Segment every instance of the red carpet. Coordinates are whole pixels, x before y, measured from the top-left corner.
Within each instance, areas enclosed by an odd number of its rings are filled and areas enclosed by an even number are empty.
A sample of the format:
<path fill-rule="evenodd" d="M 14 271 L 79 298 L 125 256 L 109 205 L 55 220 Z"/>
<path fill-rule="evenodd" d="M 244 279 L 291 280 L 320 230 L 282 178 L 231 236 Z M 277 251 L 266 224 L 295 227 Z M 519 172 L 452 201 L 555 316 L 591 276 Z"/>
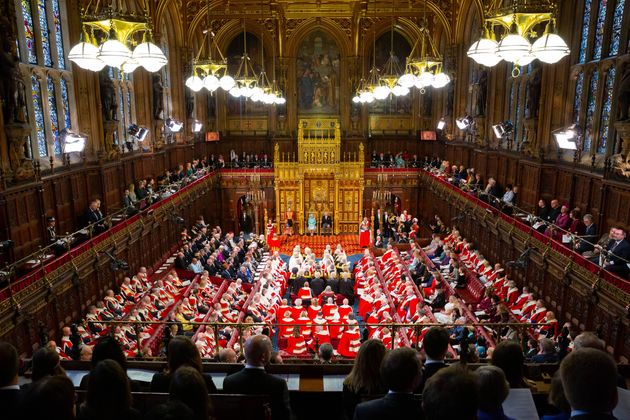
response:
<path fill-rule="evenodd" d="M 326 245 L 331 245 L 332 251 L 336 248 L 337 244 L 342 244 L 347 256 L 363 253 L 363 249 L 359 245 L 359 238 L 358 234 L 340 234 L 342 235 L 321 236 L 323 235 L 309 236 L 296 235 L 290 236 L 279 236 L 280 243 L 279 252 L 285 255 L 291 255 L 294 247 L 299 244 L 302 250 L 307 246 L 315 253 L 316 257 L 321 258 Z"/>

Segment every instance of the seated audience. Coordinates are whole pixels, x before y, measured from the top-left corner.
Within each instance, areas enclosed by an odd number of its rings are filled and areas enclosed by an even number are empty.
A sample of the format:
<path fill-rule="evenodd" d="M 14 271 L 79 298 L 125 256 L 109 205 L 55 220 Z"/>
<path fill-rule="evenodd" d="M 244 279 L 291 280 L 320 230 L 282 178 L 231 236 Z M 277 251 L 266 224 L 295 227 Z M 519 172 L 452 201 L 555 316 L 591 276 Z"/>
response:
<path fill-rule="evenodd" d="M 24 394 L 20 389 L 18 382 L 19 359 L 16 349 L 10 344 L 6 342 L 0 341 L 0 405 L 3 415 L 6 420 L 16 420 L 20 417 L 18 407 Z"/>
<path fill-rule="evenodd" d="M 206 385 L 206 381 L 198 370 L 194 367 L 185 365 L 178 368 L 174 373 L 170 382 L 169 393 L 169 399 L 172 401 L 179 401 L 192 410 L 195 420 L 207 420 L 211 412 L 211 406 Z"/>
<path fill-rule="evenodd" d="M 478 420 L 512 420 L 504 414 L 502 405 L 509 393 L 509 385 L 502 370 L 495 366 L 480 366 L 474 373 L 479 390 L 479 401 L 477 417 Z"/>
<path fill-rule="evenodd" d="M 228 376 L 224 379 L 223 390 L 225 393 L 259 395 L 270 395 L 271 401 L 272 419 L 277 420 L 291 418 L 291 411 L 289 401 L 289 395 L 286 381 L 280 378 L 265 372 L 265 366 L 269 364 L 272 350 L 271 340 L 267 336 L 261 335 L 257 335 L 248 339 L 244 345 L 244 350 L 246 365 L 244 369 L 238 372 Z"/>
<path fill-rule="evenodd" d="M 450 340 L 449 334 L 447 330 L 441 327 L 434 327 L 429 328 L 429 329 L 424 336 L 423 346 L 426 357 L 423 370 L 423 382 L 421 383 L 422 387 L 416 390 L 421 393 L 428 379 L 440 370 L 447 366 L 444 361 L 447 353 Z"/>
<path fill-rule="evenodd" d="M 332 363 L 332 359 L 334 354 L 334 350 L 331 344 L 329 343 L 323 343 L 319 348 L 318 353 L 318 357 L 321 364 L 328 364 Z"/>
<path fill-rule="evenodd" d="M 410 348 L 398 348 L 386 354 L 381 364 L 380 372 L 383 384 L 388 390 L 387 395 L 382 398 L 359 404 L 355 407 L 354 420 L 377 419 L 382 419 L 390 416 L 396 419 L 415 419 L 422 418 L 422 411 L 420 402 L 414 398 L 413 392 L 421 382 L 422 376 L 422 365 L 417 352 Z"/>
<path fill-rule="evenodd" d="M 571 408 L 566 398 L 563 387 L 559 371 L 557 371 L 554 375 L 551 381 L 549 394 L 548 397 L 548 403 L 551 409 L 556 414 L 548 414 L 541 417 L 541 420 L 568 420 L 571 415 Z"/>
<path fill-rule="evenodd" d="M 129 381 L 125 372 L 119 364 L 113 360 L 108 359 L 98 363 L 92 370 L 89 377 L 86 398 L 85 402 L 79 407 L 77 418 L 79 420 L 107 420 L 115 418 L 122 420 L 133 420 L 140 419 L 140 413 L 136 410 L 132 408 L 131 393 Z"/>
<path fill-rule="evenodd" d="M 148 420 L 195 420 L 195 414 L 188 406 L 181 402 L 176 400 L 169 400 L 150 409 L 145 417 Z"/>
<path fill-rule="evenodd" d="M 33 355 L 32 362 L 31 379 L 33 383 L 38 381 L 43 378 L 49 376 L 67 376 L 64 370 L 60 365 L 60 360 L 59 353 L 56 351 L 45 347 L 37 350 Z"/>
<path fill-rule="evenodd" d="M 48 376 L 33 384 L 25 393 L 21 401 L 21 404 L 14 418 L 21 419 L 40 419 L 71 420 L 75 420 L 75 393 L 73 384 L 71 380 L 64 376 Z M 11 418 L 10 415 L 5 417 L 6 410 L 4 405 L 1 407 L 3 419 Z M 112 417 L 92 417 L 97 420 Z M 121 417 L 116 414 L 116 418 L 125 419 L 125 417 Z M 10 403 L 8 408 L 11 409 Z"/>
<path fill-rule="evenodd" d="M 607 354 L 599 350 L 590 348 L 582 348 L 571 352 L 563 360 L 560 366 L 560 375 L 565 396 L 571 407 L 571 419 L 614 419 L 612 412 L 618 401 L 617 386 L 617 367 L 613 359 Z"/>
<path fill-rule="evenodd" d="M 506 340 L 499 343 L 493 351 L 491 361 L 492 365 L 496 366 L 502 369 L 511 388 L 529 388 L 528 380 L 523 375 L 524 356 L 520 345 L 517 341 L 511 340 Z"/>
<path fill-rule="evenodd" d="M 168 365 L 166 373 L 156 373 L 153 377 L 151 383 L 151 391 L 156 392 L 167 392 L 171 382 L 173 373 L 182 366 L 188 366 L 194 368 L 201 374 L 210 393 L 216 393 L 217 389 L 209 374 L 203 374 L 202 360 L 198 350 L 194 343 L 188 337 L 182 336 L 175 336 L 170 341 L 168 345 L 167 360 Z"/>
<path fill-rule="evenodd" d="M 460 366 L 451 366 L 447 368 L 442 369 L 430 378 L 426 383 L 423 395 L 423 402 L 424 418 L 427 420 L 447 420 L 451 419 L 464 420 L 473 420 L 477 419 L 477 412 L 479 403 L 479 390 L 474 376 L 464 368 Z"/>
<path fill-rule="evenodd" d="M 345 379 L 343 383 L 343 408 L 347 418 L 352 419 L 357 405 L 361 400 L 361 396 L 372 395 L 378 395 L 386 392 L 380 373 L 380 366 L 386 352 L 386 348 L 380 340 L 371 339 L 364 342 L 359 349 L 350 373 Z"/>

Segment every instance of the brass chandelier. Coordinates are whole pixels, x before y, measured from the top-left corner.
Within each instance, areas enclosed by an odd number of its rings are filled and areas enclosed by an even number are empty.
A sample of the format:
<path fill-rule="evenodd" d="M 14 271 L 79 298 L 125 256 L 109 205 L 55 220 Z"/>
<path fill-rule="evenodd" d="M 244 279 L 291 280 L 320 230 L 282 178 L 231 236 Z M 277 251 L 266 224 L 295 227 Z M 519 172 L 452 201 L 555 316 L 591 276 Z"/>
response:
<path fill-rule="evenodd" d="M 167 62 L 167 58 L 159 47 L 153 43 L 152 24 L 147 3 L 144 15 L 133 13 L 124 13 L 112 5 L 101 7 L 98 1 L 90 13 L 91 1 L 85 10 L 81 10 L 82 28 L 82 40 L 70 50 L 68 56 L 69 60 L 84 69 L 92 71 L 100 71 L 106 66 L 116 67 L 129 74 L 141 66 L 150 72 L 158 72 Z M 141 42 L 138 43 L 139 34 L 142 34 Z"/>
<path fill-rule="evenodd" d="M 564 40 L 556 32 L 556 4 L 550 0 L 512 0 L 510 5 L 502 7 L 502 2 L 493 1 L 486 10 L 482 37 L 471 46 L 467 53 L 468 56 L 481 65 L 492 67 L 503 60 L 514 64 L 513 77 L 520 75 L 520 67 L 530 64 L 533 60 L 538 59 L 542 62 L 552 64 L 556 63 L 569 54 L 570 50 Z M 535 27 L 546 22 L 546 28 L 542 36 L 538 37 Z M 503 36 L 498 43 L 494 36 L 497 28 L 504 28 Z"/>

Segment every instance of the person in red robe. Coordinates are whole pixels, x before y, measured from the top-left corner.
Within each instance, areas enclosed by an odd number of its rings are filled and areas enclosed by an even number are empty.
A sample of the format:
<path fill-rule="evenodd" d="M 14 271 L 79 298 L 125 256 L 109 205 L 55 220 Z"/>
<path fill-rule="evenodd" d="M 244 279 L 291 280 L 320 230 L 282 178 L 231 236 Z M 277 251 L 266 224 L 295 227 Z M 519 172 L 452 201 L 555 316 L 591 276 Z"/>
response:
<path fill-rule="evenodd" d="M 360 229 L 359 238 L 360 246 L 364 248 L 370 247 L 371 239 L 370 223 L 367 217 L 364 217 L 363 221 L 361 222 Z"/>
<path fill-rule="evenodd" d="M 302 335 L 300 331 L 300 327 L 294 326 L 292 335 L 287 339 L 287 346 L 285 350 L 289 355 L 294 356 L 307 356 L 307 345 L 305 339 Z"/>
<path fill-rule="evenodd" d="M 337 353 L 341 356 L 349 358 L 355 358 L 361 344 L 360 337 L 361 339 L 359 329 L 357 325 L 350 325 L 346 331 L 342 334 L 338 344 Z"/>
<path fill-rule="evenodd" d="M 303 300 L 310 300 L 313 296 L 312 297 L 312 292 L 308 282 L 304 282 L 303 286 L 298 292 L 298 298 L 302 299 Z"/>

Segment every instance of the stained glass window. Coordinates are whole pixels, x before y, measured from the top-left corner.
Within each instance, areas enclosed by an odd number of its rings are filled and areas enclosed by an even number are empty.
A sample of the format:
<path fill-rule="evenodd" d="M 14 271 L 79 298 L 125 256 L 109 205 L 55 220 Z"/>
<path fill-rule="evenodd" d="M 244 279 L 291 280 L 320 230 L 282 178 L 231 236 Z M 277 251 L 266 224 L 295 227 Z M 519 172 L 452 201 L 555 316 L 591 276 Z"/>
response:
<path fill-rule="evenodd" d="M 54 82 L 52 78 L 48 76 L 47 82 L 48 104 L 48 109 L 50 117 L 51 131 L 53 138 L 53 150 L 56 155 L 61 154 L 60 136 L 58 112 L 57 108 Z"/>
<path fill-rule="evenodd" d="M 616 70 L 613 66 L 608 72 L 606 76 L 604 88 L 604 99 L 601 113 L 599 131 L 599 142 L 597 150 L 598 153 L 605 153 L 608 139 L 612 104 L 614 83 L 615 83 Z"/>
<path fill-rule="evenodd" d="M 51 0 L 52 7 L 52 11 L 53 19 L 55 30 L 55 41 L 57 53 L 57 59 L 59 68 L 65 69 L 65 58 L 62 34 L 61 17 L 60 13 L 59 0 Z"/>
<path fill-rule="evenodd" d="M 60 81 L 61 93 L 61 98 L 63 109 L 64 120 L 66 128 L 69 128 L 73 125 L 71 124 L 70 105 L 68 87 L 66 80 L 62 78 Z"/>
<path fill-rule="evenodd" d="M 613 18 L 611 40 L 609 56 L 613 56 L 618 54 L 620 45 L 621 33 L 623 17 L 623 14 L 625 6 L 625 0 L 617 0 L 614 12 Z"/>
<path fill-rule="evenodd" d="M 33 22 L 30 0 L 21 0 L 21 4 L 23 19 L 24 21 L 25 41 L 27 53 L 28 63 L 33 64 L 37 64 L 37 57 L 36 50 L 34 29 Z"/>
<path fill-rule="evenodd" d="M 32 98 L 36 127 L 35 127 L 40 158 L 48 156 L 48 152 L 46 144 L 45 127 L 43 112 L 43 108 L 40 85 L 39 81 L 35 75 L 32 75 L 31 79 L 32 85 Z"/>
<path fill-rule="evenodd" d="M 593 138 L 593 122 L 595 110 L 598 84 L 599 80 L 599 74 L 596 70 L 592 76 L 590 81 L 588 95 L 587 99 L 586 120 L 585 122 L 586 124 L 584 146 L 584 151 L 590 151 Z"/>
<path fill-rule="evenodd" d="M 582 30 L 580 48 L 579 62 L 583 64 L 586 60 L 586 55 L 588 43 L 590 17 L 591 11 L 591 6 L 592 0 L 585 0 L 584 9 Z"/>
<path fill-rule="evenodd" d="M 38 15 L 40 27 L 42 49 L 44 61 L 44 65 L 48 67 L 52 67 L 52 58 L 50 45 L 49 32 L 48 21 L 46 11 L 46 7 L 45 0 L 38 0 Z"/>
<path fill-rule="evenodd" d="M 580 114 L 582 98 L 583 94 L 584 82 L 584 73 L 580 72 L 576 80 L 575 92 L 573 108 L 573 121 L 577 123 L 580 121 Z"/>
<path fill-rule="evenodd" d="M 593 59 L 598 61 L 601 57 L 603 46 L 603 39 L 605 28 L 606 15 L 607 7 L 608 0 L 600 0 L 597 18 L 594 44 L 594 48 Z"/>

